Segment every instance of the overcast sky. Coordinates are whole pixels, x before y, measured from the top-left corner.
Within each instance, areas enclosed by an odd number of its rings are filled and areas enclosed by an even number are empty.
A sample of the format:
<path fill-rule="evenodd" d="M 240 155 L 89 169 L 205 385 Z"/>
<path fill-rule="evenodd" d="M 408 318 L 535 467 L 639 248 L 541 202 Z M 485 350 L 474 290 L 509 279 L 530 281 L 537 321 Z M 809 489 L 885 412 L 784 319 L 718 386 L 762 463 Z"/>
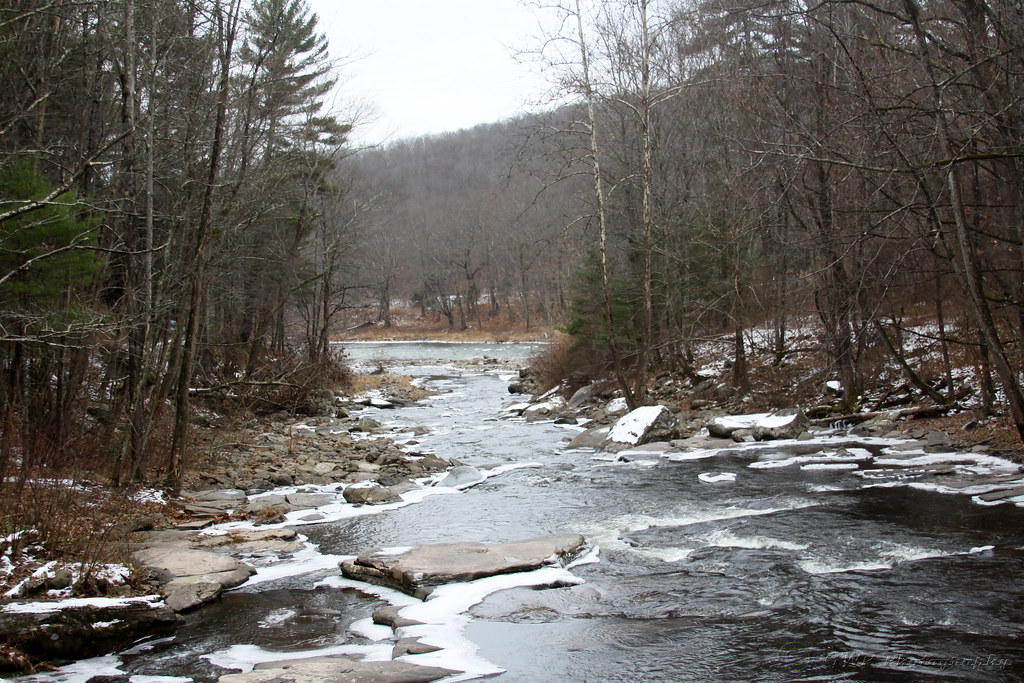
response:
<path fill-rule="evenodd" d="M 352 55 L 356 58 L 341 71 L 345 82 L 342 94 L 365 102 L 372 107 L 378 120 L 367 124 L 357 134 L 358 142 L 369 143 L 454 130 L 507 118 L 528 109 L 540 100 L 548 85 L 530 64 L 518 64 L 513 55 L 515 49 L 529 46 L 537 30 L 532 11 L 513 0 L 307 0 L 312 10 L 320 17 L 320 30 L 327 35 L 335 58 Z"/>

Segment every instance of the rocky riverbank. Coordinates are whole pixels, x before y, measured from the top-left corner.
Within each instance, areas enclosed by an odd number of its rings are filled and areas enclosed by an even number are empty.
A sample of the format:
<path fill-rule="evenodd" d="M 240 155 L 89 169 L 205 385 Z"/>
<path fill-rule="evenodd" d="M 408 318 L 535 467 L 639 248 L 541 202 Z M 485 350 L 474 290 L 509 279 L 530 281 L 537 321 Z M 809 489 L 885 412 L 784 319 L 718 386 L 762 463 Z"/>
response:
<path fill-rule="evenodd" d="M 308 547 L 294 527 L 319 522 L 363 506 L 403 505 L 402 495 L 422 488 L 457 463 L 415 451 L 417 429 L 401 435 L 401 446 L 395 441 L 396 435 L 360 412 L 369 405 L 387 411 L 423 398 L 425 392 L 402 381 L 383 378 L 369 395 L 353 400 L 338 396 L 326 405 L 322 416 L 297 419 L 280 416 L 272 420 L 228 427 L 210 421 L 198 436 L 205 459 L 195 465 L 182 496 L 166 501 L 161 510 L 124 522 L 135 570 L 133 577 L 127 568 L 101 585 L 106 597 L 70 598 L 73 573 L 52 562 L 42 566 L 8 593 L 0 607 L 0 668 L 13 671 L 29 669 L 35 664 L 93 656 L 123 648 L 143 636 L 174 630 L 176 617 L 217 599 L 223 591 L 244 584 L 260 568 L 287 562 Z"/>

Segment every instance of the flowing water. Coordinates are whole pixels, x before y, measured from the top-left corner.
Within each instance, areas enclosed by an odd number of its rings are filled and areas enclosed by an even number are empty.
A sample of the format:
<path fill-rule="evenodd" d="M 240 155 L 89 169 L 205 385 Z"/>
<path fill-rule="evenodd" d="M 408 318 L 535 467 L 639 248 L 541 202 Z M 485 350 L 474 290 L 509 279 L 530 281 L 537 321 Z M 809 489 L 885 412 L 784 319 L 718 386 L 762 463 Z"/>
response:
<path fill-rule="evenodd" d="M 232 591 L 220 603 L 191 614 L 176 636 L 105 661 L 121 673 L 211 680 L 226 670 L 303 653 L 354 652 L 386 659 L 392 644 L 366 618 L 391 595 L 367 593 L 337 578 L 336 559 L 372 546 L 404 546 L 443 541 L 501 542 L 562 531 L 580 531 L 598 550 L 598 560 L 570 568 L 581 584 L 541 591 L 521 587 L 492 593 L 473 607 L 460 633 L 502 681 L 917 681 L 1011 681 L 1024 679 L 1024 590 L 1024 513 L 1012 504 L 981 506 L 969 497 L 904 486 L 897 475 L 865 476 L 857 471 L 887 444 L 835 435 L 798 446 L 737 446 L 725 451 L 674 456 L 639 450 L 620 461 L 607 455 L 564 448 L 570 428 L 503 418 L 500 409 L 511 401 L 501 371 L 436 364 L 439 359 L 526 356 L 535 349 L 518 345 L 353 345 L 346 350 L 354 361 L 372 364 L 393 358 L 438 394 L 426 405 L 369 413 L 394 429 L 429 428 L 410 447 L 499 472 L 472 488 L 374 514 L 303 527 L 302 532 L 317 549 L 307 568 Z M 979 473 L 1012 469 L 1008 464 L 984 460 L 969 466 Z"/>

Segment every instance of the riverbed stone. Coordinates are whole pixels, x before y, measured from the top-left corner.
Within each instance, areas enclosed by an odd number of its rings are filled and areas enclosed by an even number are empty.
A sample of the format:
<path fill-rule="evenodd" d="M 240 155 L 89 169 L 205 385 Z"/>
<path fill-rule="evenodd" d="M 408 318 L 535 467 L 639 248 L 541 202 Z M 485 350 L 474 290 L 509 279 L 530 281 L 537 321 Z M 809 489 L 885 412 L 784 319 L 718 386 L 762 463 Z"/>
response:
<path fill-rule="evenodd" d="M 380 608 L 373 612 L 372 616 L 372 620 L 375 624 L 388 626 L 394 629 L 410 626 L 423 625 L 423 622 L 405 617 L 400 614 L 401 607 L 391 605 Z"/>
<path fill-rule="evenodd" d="M 286 501 L 296 509 L 314 509 L 322 506 L 332 504 L 335 500 L 335 496 L 328 494 L 302 493 L 293 493 L 286 496 Z"/>
<path fill-rule="evenodd" d="M 174 611 L 179 613 L 188 611 L 209 603 L 219 598 L 225 586 L 214 578 L 192 577 L 187 577 L 173 580 L 163 586 L 161 592 L 168 606 Z"/>
<path fill-rule="evenodd" d="M 401 656 L 410 655 L 427 654 L 439 651 L 443 648 L 421 642 L 417 637 L 398 638 L 392 650 L 392 658 L 396 659 Z"/>
<path fill-rule="evenodd" d="M 214 490 L 190 492 L 183 493 L 184 497 L 191 498 L 196 501 L 214 504 L 219 506 L 232 507 L 245 502 L 246 498 L 244 491 L 236 489 L 230 489 L 226 490 Z"/>
<path fill-rule="evenodd" d="M 610 430 L 609 426 L 590 428 L 589 429 L 575 436 L 569 443 L 568 448 L 573 449 L 597 449 L 601 447 L 607 439 Z"/>
<path fill-rule="evenodd" d="M 395 493 L 389 489 L 378 485 L 370 486 L 351 486 L 346 488 L 343 493 L 345 500 L 351 504 L 380 505 L 398 501 L 401 498 Z"/>
<path fill-rule="evenodd" d="M 803 412 L 795 411 L 781 411 L 775 415 L 782 419 L 791 415 L 792 420 L 783 424 L 772 424 L 768 426 L 760 425 L 754 426 L 753 435 L 756 441 L 795 439 L 810 428 L 810 421 Z"/>
<path fill-rule="evenodd" d="M 355 559 L 343 561 L 341 565 L 345 577 L 394 588 L 424 600 L 435 587 L 449 583 L 470 581 L 494 575 L 530 571 L 545 565 L 566 564 L 580 555 L 587 547 L 583 536 L 571 532 L 531 538 L 521 541 L 491 545 L 472 542 L 435 544 L 400 550 L 377 548 L 362 552 Z"/>
<path fill-rule="evenodd" d="M 244 510 L 250 513 L 259 513 L 269 508 L 281 508 L 290 509 L 287 499 L 284 495 L 270 494 L 272 495 L 264 495 L 253 498 L 244 506 Z"/>
<path fill-rule="evenodd" d="M 485 477 L 483 473 L 475 467 L 465 465 L 461 465 L 451 469 L 436 485 L 441 487 L 460 488 L 465 488 L 483 481 Z"/>
<path fill-rule="evenodd" d="M 356 661 L 343 656 L 329 656 L 307 659 L 260 663 L 250 673 L 230 674 L 219 677 L 219 683 L 353 683 L 357 681 L 361 683 L 428 683 L 460 672 L 438 667 L 422 666 L 398 660 L 369 662 Z"/>
<path fill-rule="evenodd" d="M 231 557 L 220 553 L 201 550 L 188 549 L 174 546 L 155 546 L 136 551 L 133 556 L 136 563 L 170 579 L 182 577 L 224 573 L 239 570 L 247 571 L 251 575 L 255 570 Z"/>

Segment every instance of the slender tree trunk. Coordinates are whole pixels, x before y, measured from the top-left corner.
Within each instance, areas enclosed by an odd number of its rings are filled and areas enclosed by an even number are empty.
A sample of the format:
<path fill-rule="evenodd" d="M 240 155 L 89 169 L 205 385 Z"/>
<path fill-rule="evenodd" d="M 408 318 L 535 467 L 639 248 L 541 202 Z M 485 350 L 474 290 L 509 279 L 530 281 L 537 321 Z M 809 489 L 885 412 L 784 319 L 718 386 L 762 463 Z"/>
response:
<path fill-rule="evenodd" d="M 604 186 L 600 161 L 601 157 L 597 133 L 596 96 L 590 76 L 590 60 L 588 44 L 586 40 L 580 0 L 575 0 L 575 15 L 577 23 L 579 47 L 581 53 L 583 86 L 586 98 L 590 148 L 596 206 L 596 212 L 599 225 L 601 283 L 605 322 L 607 328 L 614 373 L 618 384 L 631 410 L 636 409 L 639 405 L 623 371 L 621 355 L 618 345 L 616 322 L 613 315 L 609 270 L 607 238 L 607 225 Z"/>
<path fill-rule="evenodd" d="M 189 389 L 192 379 L 199 330 L 206 257 L 205 251 L 212 222 L 214 197 L 223 147 L 230 82 L 230 68 L 239 11 L 237 0 L 230 0 L 225 13 L 218 2 L 216 19 L 220 44 L 220 70 L 216 116 L 206 185 L 199 221 L 192 243 L 190 256 L 189 299 L 181 360 L 175 396 L 175 416 L 166 485 L 173 492 L 180 490 L 187 428 L 190 411 Z"/>

